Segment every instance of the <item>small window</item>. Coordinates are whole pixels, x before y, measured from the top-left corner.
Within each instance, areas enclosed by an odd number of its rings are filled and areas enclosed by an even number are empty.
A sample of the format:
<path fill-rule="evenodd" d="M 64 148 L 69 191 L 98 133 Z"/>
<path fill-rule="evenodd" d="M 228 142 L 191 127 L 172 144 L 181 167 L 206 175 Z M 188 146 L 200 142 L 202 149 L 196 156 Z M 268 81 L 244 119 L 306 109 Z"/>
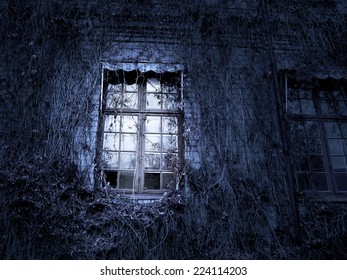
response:
<path fill-rule="evenodd" d="M 303 190 L 313 190 L 330 194 L 347 194 L 347 86 L 347 80 L 336 80 L 331 78 L 325 79 L 316 79 L 310 83 L 288 78 L 287 80 L 286 93 L 287 115 L 290 121 L 290 128 L 292 159 L 295 164 L 295 173 L 298 186 Z"/>
<path fill-rule="evenodd" d="M 102 127 L 101 164 L 102 182 L 119 190 L 140 193 L 162 192 L 175 187 L 178 182 L 178 171 L 182 166 L 182 155 L 183 145 L 181 137 L 182 133 L 182 113 L 178 106 L 182 97 L 181 81 L 182 77 L 181 71 L 158 73 L 153 71 L 141 72 L 137 70 L 129 71 L 103 69 L 102 116 L 100 126 Z"/>

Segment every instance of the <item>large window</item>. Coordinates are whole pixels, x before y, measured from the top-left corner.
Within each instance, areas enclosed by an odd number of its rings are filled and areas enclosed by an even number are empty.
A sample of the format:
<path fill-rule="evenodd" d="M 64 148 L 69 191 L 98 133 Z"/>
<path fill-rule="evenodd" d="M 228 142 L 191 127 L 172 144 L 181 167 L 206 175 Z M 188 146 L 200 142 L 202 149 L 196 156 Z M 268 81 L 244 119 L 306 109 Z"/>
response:
<path fill-rule="evenodd" d="M 312 190 L 332 195 L 343 194 L 347 194 L 347 80 L 338 80 L 330 78 L 324 79 L 314 79 L 310 81 L 299 81 L 295 79 L 286 78 L 286 106 L 287 112 L 290 122 L 290 132 L 292 157 L 295 167 L 295 173 L 298 186 L 303 190 Z"/>
<path fill-rule="evenodd" d="M 178 182 L 179 172 L 182 165 L 182 142 L 181 138 L 182 118 L 179 106 L 181 99 L 181 71 L 157 73 L 153 71 L 143 72 L 136 70 L 129 71 L 104 69 L 103 76 L 102 129 L 101 175 L 103 183 L 120 190 L 142 193 L 147 192 L 162 192 L 170 188 L 174 188 Z"/>

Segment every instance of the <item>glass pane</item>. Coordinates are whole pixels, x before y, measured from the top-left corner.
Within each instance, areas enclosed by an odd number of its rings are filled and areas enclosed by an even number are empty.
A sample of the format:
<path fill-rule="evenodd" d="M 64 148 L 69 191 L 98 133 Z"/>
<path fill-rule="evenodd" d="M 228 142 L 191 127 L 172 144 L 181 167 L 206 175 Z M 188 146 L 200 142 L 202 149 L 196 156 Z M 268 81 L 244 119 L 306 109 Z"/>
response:
<path fill-rule="evenodd" d="M 324 172 L 325 171 L 324 167 L 323 156 L 309 156 L 309 161 L 310 171 L 320 171 Z"/>
<path fill-rule="evenodd" d="M 160 189 L 160 173 L 145 173 L 144 188 L 145 189 Z"/>
<path fill-rule="evenodd" d="M 344 154 L 347 155 L 347 139 L 345 139 L 341 140 L 343 141 L 344 150 Z"/>
<path fill-rule="evenodd" d="M 124 150 L 131 151 L 136 151 L 137 147 L 137 134 L 121 134 L 121 150 L 124 151 Z"/>
<path fill-rule="evenodd" d="M 347 174 L 337 174 L 336 176 L 335 174 L 335 179 L 337 187 L 337 190 L 340 191 L 347 191 Z"/>
<path fill-rule="evenodd" d="M 166 133 L 177 134 L 177 118 L 175 117 L 164 117 L 162 118 L 163 124 L 163 133 Z"/>
<path fill-rule="evenodd" d="M 301 103 L 302 113 L 305 114 L 315 114 L 315 111 L 313 101 L 310 99 L 301 99 Z"/>
<path fill-rule="evenodd" d="M 121 152 L 120 155 L 120 168 L 123 169 L 135 169 L 136 165 L 136 153 L 126 152 Z"/>
<path fill-rule="evenodd" d="M 114 171 L 110 171 L 106 170 L 104 172 L 104 183 L 110 185 L 112 187 L 117 187 L 118 176 L 118 172 Z"/>
<path fill-rule="evenodd" d="M 121 171 L 119 175 L 119 189 L 133 189 L 134 183 L 134 172 L 125 171 Z"/>
<path fill-rule="evenodd" d="M 147 116 L 146 119 L 146 133 L 160 133 L 160 121 L 161 117 L 151 116 Z"/>
<path fill-rule="evenodd" d="M 342 138 L 347 138 L 347 123 L 340 123 L 340 127 L 342 136 Z"/>
<path fill-rule="evenodd" d="M 112 84 L 108 84 L 106 99 L 106 107 L 109 108 L 116 108 L 121 100 L 121 92 L 122 88 L 121 84 L 114 85 Z"/>
<path fill-rule="evenodd" d="M 175 188 L 175 178 L 173 173 L 163 173 L 162 176 L 163 184 L 163 188 Z"/>
<path fill-rule="evenodd" d="M 164 152 L 170 149 L 176 149 L 177 147 L 177 137 L 173 135 L 163 135 L 163 150 Z"/>
<path fill-rule="evenodd" d="M 115 133 L 104 133 L 103 149 L 106 150 L 111 150 L 115 151 L 119 150 L 119 134 Z"/>
<path fill-rule="evenodd" d="M 329 99 L 323 99 L 325 100 L 321 100 L 321 109 L 323 114 L 326 115 L 335 115 L 335 108 L 333 100 Z"/>
<path fill-rule="evenodd" d="M 301 189 L 306 190 L 326 191 L 328 190 L 326 177 L 325 173 L 298 173 L 297 175 L 298 183 Z"/>
<path fill-rule="evenodd" d="M 309 154 L 322 154 L 321 143 L 320 139 L 318 138 L 307 138 L 306 143 L 307 141 L 307 150 Z"/>
<path fill-rule="evenodd" d="M 312 95 L 311 90 L 303 89 L 304 88 L 299 88 L 297 91 L 300 98 L 303 99 L 312 99 Z"/>
<path fill-rule="evenodd" d="M 162 95 L 163 101 L 163 109 L 170 110 L 171 110 L 175 109 L 177 105 L 176 102 L 176 96 L 174 95 L 164 94 Z"/>
<path fill-rule="evenodd" d="M 343 149 L 342 143 L 341 139 L 330 139 L 328 140 L 329 144 L 330 154 L 336 155 L 340 155 L 344 154 Z"/>
<path fill-rule="evenodd" d="M 147 135 L 146 133 L 145 146 L 145 150 L 148 151 L 160 151 L 161 149 L 161 139 L 160 135 Z"/>
<path fill-rule="evenodd" d="M 132 93 L 128 92 L 130 93 L 124 93 L 124 97 L 122 107 L 128 108 L 135 109 L 137 108 L 138 100 L 138 93 L 136 92 Z"/>
<path fill-rule="evenodd" d="M 167 83 L 163 83 L 161 86 L 162 88 L 162 92 L 165 93 L 178 93 L 178 88 L 177 86 L 173 86 Z"/>
<path fill-rule="evenodd" d="M 339 109 L 338 114 L 342 116 L 347 116 L 347 102 L 345 99 L 344 101 L 342 100 L 340 101 L 338 101 Z"/>
<path fill-rule="evenodd" d="M 165 153 L 167 154 L 162 154 L 163 165 L 163 169 L 166 170 L 173 170 L 174 168 L 178 168 L 179 166 L 178 156 L 177 153 Z"/>
<path fill-rule="evenodd" d="M 347 171 L 346 166 L 345 157 L 343 156 L 333 156 L 331 157 L 332 165 L 334 172 L 345 172 Z"/>
<path fill-rule="evenodd" d="M 302 113 L 300 111 L 300 104 L 299 99 L 295 99 L 293 100 L 288 100 L 288 112 L 294 114 L 298 114 Z"/>
<path fill-rule="evenodd" d="M 122 127 L 121 125 L 122 132 L 137 132 L 137 116 L 122 116 Z"/>
<path fill-rule="evenodd" d="M 153 153 L 152 154 L 146 153 L 145 156 L 145 169 L 160 169 L 160 153 L 157 154 Z"/>
<path fill-rule="evenodd" d="M 318 125 L 319 124 L 315 121 L 306 121 L 305 123 L 305 127 L 306 137 L 319 137 L 320 135 L 320 131 Z"/>
<path fill-rule="evenodd" d="M 104 131 L 107 132 L 118 132 L 119 130 L 119 123 L 118 119 L 120 119 L 115 117 L 117 116 L 111 115 L 105 115 Z"/>
<path fill-rule="evenodd" d="M 156 78 L 150 78 L 147 80 L 147 84 L 146 91 L 149 92 L 158 92 L 162 91 L 159 89 L 161 88 L 160 85 L 160 80 Z"/>
<path fill-rule="evenodd" d="M 135 84 L 128 85 L 130 84 L 126 84 L 125 83 L 124 88 L 125 91 L 136 92 L 138 91 L 138 85 L 134 83 Z"/>
<path fill-rule="evenodd" d="M 329 138 L 341 138 L 341 137 L 338 125 L 336 122 L 325 122 L 326 131 L 328 139 Z"/>
<path fill-rule="evenodd" d="M 161 95 L 160 93 L 158 94 L 146 94 L 146 108 L 149 109 L 161 109 Z"/>
<path fill-rule="evenodd" d="M 118 152 L 113 152 L 103 151 L 103 167 L 106 168 L 114 169 L 118 168 Z"/>

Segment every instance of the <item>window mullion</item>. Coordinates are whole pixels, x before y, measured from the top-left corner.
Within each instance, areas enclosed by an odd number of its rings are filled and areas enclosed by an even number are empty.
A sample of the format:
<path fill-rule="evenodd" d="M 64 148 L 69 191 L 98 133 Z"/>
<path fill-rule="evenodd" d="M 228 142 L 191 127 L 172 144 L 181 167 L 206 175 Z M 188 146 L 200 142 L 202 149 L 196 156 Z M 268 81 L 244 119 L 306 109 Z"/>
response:
<path fill-rule="evenodd" d="M 138 190 L 140 193 L 143 192 L 144 180 L 144 160 L 145 154 L 144 156 L 145 144 L 145 124 L 146 114 L 144 113 L 145 103 L 145 101 L 146 103 L 144 91 L 145 93 L 145 89 L 144 87 L 145 83 L 141 83 L 143 84 L 139 84 L 138 90 L 139 108 L 139 113 L 138 140 L 138 145 L 137 166 L 137 174 Z"/>

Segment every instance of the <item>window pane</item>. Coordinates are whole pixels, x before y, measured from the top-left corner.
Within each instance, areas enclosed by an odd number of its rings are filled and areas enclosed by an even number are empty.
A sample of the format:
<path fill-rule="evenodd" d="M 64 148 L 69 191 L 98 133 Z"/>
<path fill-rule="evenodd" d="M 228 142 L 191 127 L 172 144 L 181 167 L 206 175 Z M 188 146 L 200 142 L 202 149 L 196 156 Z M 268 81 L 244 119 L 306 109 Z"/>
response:
<path fill-rule="evenodd" d="M 121 92 L 122 88 L 121 84 L 114 85 L 112 84 L 108 84 L 106 99 L 106 107 L 109 108 L 116 108 L 120 102 L 121 100 Z"/>
<path fill-rule="evenodd" d="M 335 177 L 336 184 L 337 186 L 337 190 L 340 191 L 347 191 L 347 174 L 336 174 Z"/>
<path fill-rule="evenodd" d="M 144 188 L 145 189 L 160 189 L 160 173 L 145 173 Z"/>
<path fill-rule="evenodd" d="M 330 154 L 336 155 L 340 155 L 344 154 L 343 150 L 342 141 L 339 139 L 330 139 L 328 140 L 329 144 Z"/>
<path fill-rule="evenodd" d="M 170 149 L 176 149 L 177 147 L 177 137 L 173 135 L 163 135 L 163 150 L 164 152 Z"/>
<path fill-rule="evenodd" d="M 122 132 L 136 132 L 137 130 L 137 116 L 122 116 L 122 124 L 121 126 Z"/>
<path fill-rule="evenodd" d="M 301 103 L 302 113 L 305 114 L 315 114 L 315 111 L 313 101 L 310 99 L 301 99 Z"/>
<path fill-rule="evenodd" d="M 138 91 L 138 85 L 135 83 L 130 85 L 129 84 L 125 84 L 124 87 L 124 89 L 125 91 L 136 92 Z"/>
<path fill-rule="evenodd" d="M 306 143 L 307 141 L 307 150 L 309 154 L 322 154 L 321 143 L 320 139 L 318 138 L 307 138 Z"/>
<path fill-rule="evenodd" d="M 324 167 L 323 156 L 309 156 L 309 161 L 310 171 L 320 171 L 324 172 L 325 171 Z"/>
<path fill-rule="evenodd" d="M 124 150 L 131 151 L 136 151 L 137 147 L 137 134 L 121 134 L 121 150 L 124 151 Z"/>
<path fill-rule="evenodd" d="M 161 149 L 161 139 L 160 135 L 150 135 L 146 134 L 145 145 L 145 150 L 148 151 L 160 151 Z"/>
<path fill-rule="evenodd" d="M 146 91 L 149 92 L 160 92 L 160 80 L 156 78 L 150 78 L 147 80 Z"/>
<path fill-rule="evenodd" d="M 157 94 L 146 94 L 146 108 L 149 109 L 161 109 L 161 94 L 159 93 Z"/>
<path fill-rule="evenodd" d="M 163 124 L 163 133 L 166 133 L 177 134 L 177 118 L 175 117 L 164 117 L 162 118 Z"/>
<path fill-rule="evenodd" d="M 119 132 L 119 118 L 115 118 L 117 117 L 113 115 L 105 115 L 105 119 L 104 130 L 106 132 Z"/>
<path fill-rule="evenodd" d="M 165 83 L 161 85 L 162 89 L 163 94 L 164 93 L 168 93 L 177 94 L 178 92 L 178 87 L 176 86 L 171 85 L 167 83 Z"/>
<path fill-rule="evenodd" d="M 332 99 L 325 99 L 321 100 L 321 109 L 323 114 L 326 115 L 330 115 L 334 116 L 336 114 L 335 111 L 335 107 L 334 103 Z"/>
<path fill-rule="evenodd" d="M 343 138 L 347 138 L 347 123 L 340 123 L 340 127 L 342 136 Z"/>
<path fill-rule="evenodd" d="M 104 173 L 104 179 L 105 183 L 111 186 L 112 187 L 117 187 L 118 176 L 118 172 L 116 171 L 111 171 L 105 170 Z"/>
<path fill-rule="evenodd" d="M 163 109 L 170 110 L 176 109 L 175 108 L 177 104 L 176 101 L 176 96 L 174 95 L 164 94 L 162 95 L 163 101 Z"/>
<path fill-rule="evenodd" d="M 136 153 L 126 152 L 121 152 L 120 155 L 120 168 L 123 169 L 135 169 L 136 165 Z"/>
<path fill-rule="evenodd" d="M 172 170 L 179 167 L 179 162 L 177 153 L 165 153 L 167 154 L 162 154 L 163 168 L 165 170 Z"/>
<path fill-rule="evenodd" d="M 153 116 L 147 116 L 146 119 L 146 133 L 160 133 L 160 123 L 161 117 Z"/>
<path fill-rule="evenodd" d="M 297 175 L 298 183 L 301 189 L 306 190 L 326 191 L 328 190 L 326 177 L 325 173 L 298 173 Z"/>
<path fill-rule="evenodd" d="M 133 189 L 134 183 L 134 172 L 125 171 L 121 171 L 119 175 L 119 189 Z"/>
<path fill-rule="evenodd" d="M 103 167 L 106 168 L 114 169 L 118 168 L 118 152 L 113 152 L 103 151 Z"/>
<path fill-rule="evenodd" d="M 132 92 L 130 93 L 124 93 L 123 100 L 122 108 L 123 107 L 128 108 L 135 109 L 137 108 L 138 100 L 138 93 L 136 92 Z"/>
<path fill-rule="evenodd" d="M 343 156 L 333 156 L 331 157 L 332 165 L 334 172 L 346 172 L 346 166 L 345 157 Z"/>
<path fill-rule="evenodd" d="M 175 178 L 173 173 L 163 173 L 162 176 L 163 184 L 163 188 L 174 188 L 175 186 Z"/>
<path fill-rule="evenodd" d="M 105 150 L 109 150 L 118 151 L 119 149 L 119 134 L 115 133 L 104 133 L 103 149 Z"/>
<path fill-rule="evenodd" d="M 341 137 L 338 125 L 336 122 L 325 122 L 326 131 L 328 139 L 329 138 L 341 138 Z"/>
<path fill-rule="evenodd" d="M 300 111 L 300 104 L 299 99 L 294 99 L 292 100 L 288 100 L 288 112 L 294 114 L 298 114 L 302 113 Z"/>
<path fill-rule="evenodd" d="M 160 169 L 160 153 L 150 153 L 152 154 L 146 153 L 145 156 L 145 169 Z"/>
<path fill-rule="evenodd" d="M 319 131 L 318 123 L 315 121 L 305 121 L 305 127 L 306 137 L 319 137 L 320 135 L 320 129 Z"/>

